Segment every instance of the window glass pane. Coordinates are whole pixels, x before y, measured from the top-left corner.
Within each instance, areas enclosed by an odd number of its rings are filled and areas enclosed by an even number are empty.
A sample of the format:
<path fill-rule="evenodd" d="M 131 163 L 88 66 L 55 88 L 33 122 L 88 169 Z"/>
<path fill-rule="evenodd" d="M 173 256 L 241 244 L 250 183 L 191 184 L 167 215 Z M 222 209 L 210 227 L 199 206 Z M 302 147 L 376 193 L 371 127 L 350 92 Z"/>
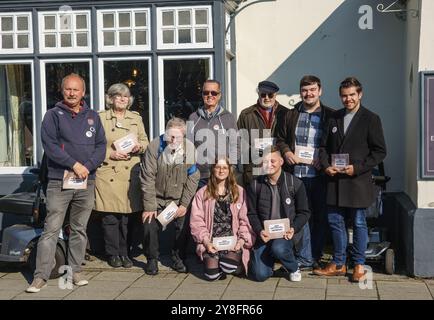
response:
<path fill-rule="evenodd" d="M 114 46 L 115 44 L 115 33 L 113 32 L 103 32 L 104 42 L 104 46 Z"/>
<path fill-rule="evenodd" d="M 184 119 L 188 119 L 189 115 L 197 109 L 202 104 L 201 87 L 204 81 L 210 76 L 209 71 L 209 59 L 205 59 L 171 60 L 164 60 L 164 90 L 165 112 L 165 123 L 172 117 L 179 117 Z"/>
<path fill-rule="evenodd" d="M 88 46 L 87 33 L 80 33 L 76 35 L 76 42 L 77 46 L 82 47 L 86 47 Z"/>
<path fill-rule="evenodd" d="M 56 17 L 54 16 L 45 16 L 44 19 L 44 26 L 45 30 L 54 30 L 55 28 Z"/>
<path fill-rule="evenodd" d="M 163 30 L 163 43 L 167 44 L 174 43 L 174 30 Z"/>
<path fill-rule="evenodd" d="M 33 152 L 33 119 L 32 96 L 31 69 L 29 64 L 7 64 L 5 65 L 0 65 L 0 161 L 0 167 L 11 167 L 30 166 L 34 165 Z"/>
<path fill-rule="evenodd" d="M 103 14 L 103 27 L 106 28 L 114 28 L 114 14 L 110 13 L 111 14 Z"/>
<path fill-rule="evenodd" d="M 17 17 L 17 30 L 21 31 L 25 31 L 29 29 L 28 24 L 28 17 Z"/>
<path fill-rule="evenodd" d="M 20 48 L 28 48 L 29 46 L 29 42 L 28 35 L 26 34 L 22 34 L 24 35 L 19 34 L 18 36 L 17 34 L 17 47 Z"/>
<path fill-rule="evenodd" d="M 72 30 L 72 16 L 70 15 L 64 15 L 60 17 L 59 16 L 59 20 L 60 30 Z"/>
<path fill-rule="evenodd" d="M 163 26 L 173 26 L 174 24 L 174 12 L 172 11 L 165 11 L 162 13 L 163 21 Z"/>
<path fill-rule="evenodd" d="M 76 18 L 76 29 L 87 29 L 87 19 L 86 15 L 77 15 Z"/>
<path fill-rule="evenodd" d="M 195 32 L 196 43 L 204 43 L 208 42 L 207 35 L 207 29 L 196 29 Z"/>
<path fill-rule="evenodd" d="M 179 30 L 178 33 L 178 42 L 181 43 L 191 43 L 191 30 L 189 29 Z"/>
<path fill-rule="evenodd" d="M 130 13 L 119 13 L 119 27 L 130 27 Z"/>
<path fill-rule="evenodd" d="M 136 31 L 136 45 L 145 45 L 147 44 L 146 37 L 146 31 Z"/>
<path fill-rule="evenodd" d="M 61 80 L 62 82 L 63 77 L 71 73 L 75 73 L 79 75 L 84 78 L 86 86 L 86 94 L 84 99 L 89 106 L 91 88 L 89 80 L 89 62 L 76 62 L 68 63 L 64 63 L 46 63 L 46 67 L 45 71 L 46 75 L 46 91 L 45 95 L 47 98 L 47 110 L 51 109 L 55 104 L 64 99 L 60 90 Z"/>
<path fill-rule="evenodd" d="M 1 20 L 1 30 L 4 31 L 12 31 L 13 29 L 13 18 L 11 17 L 2 17 Z"/>
<path fill-rule="evenodd" d="M 45 35 L 45 47 L 49 48 L 56 47 L 56 36 L 52 34 L 48 34 L 50 35 Z"/>
<path fill-rule="evenodd" d="M 142 27 L 147 26 L 147 15 L 144 11 L 143 13 L 135 13 L 135 26 L 138 27 Z"/>
<path fill-rule="evenodd" d="M 198 24 L 208 24 L 208 10 L 195 10 L 195 23 Z"/>
<path fill-rule="evenodd" d="M 63 34 L 59 35 L 61 36 L 61 47 L 72 47 L 72 38 L 71 34 Z"/>
<path fill-rule="evenodd" d="M 119 45 L 131 45 L 131 32 L 119 32 Z"/>
<path fill-rule="evenodd" d="M 191 20 L 190 11 L 179 11 L 178 14 L 178 25 L 189 25 L 191 24 Z"/>
<path fill-rule="evenodd" d="M 111 85 L 117 83 L 124 83 L 130 88 L 131 94 L 134 98 L 133 104 L 130 108 L 130 110 L 139 112 L 142 117 L 147 135 L 149 136 L 149 90 L 148 67 L 148 61 L 144 60 L 135 60 L 131 61 L 104 61 L 104 92 L 106 92 Z"/>
<path fill-rule="evenodd" d="M 2 48 L 5 49 L 13 49 L 13 35 L 2 35 Z"/>

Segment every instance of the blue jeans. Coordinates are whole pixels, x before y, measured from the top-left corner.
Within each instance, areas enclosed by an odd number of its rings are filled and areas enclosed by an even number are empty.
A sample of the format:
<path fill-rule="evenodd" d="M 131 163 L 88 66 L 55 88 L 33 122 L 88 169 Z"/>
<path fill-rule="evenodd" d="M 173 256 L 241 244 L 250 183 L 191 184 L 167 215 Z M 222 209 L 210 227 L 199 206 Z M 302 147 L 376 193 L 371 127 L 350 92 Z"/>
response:
<path fill-rule="evenodd" d="M 309 226 L 309 223 L 306 223 L 301 231 L 302 235 L 301 240 L 300 238 L 301 243 L 295 245 L 296 249 L 295 255 L 299 265 L 302 266 L 308 267 L 312 266 L 313 262 L 312 254 L 311 239 L 311 234 Z"/>
<path fill-rule="evenodd" d="M 278 239 L 271 240 L 267 243 L 263 243 L 260 239 L 258 245 L 256 245 L 252 252 L 250 270 L 251 275 L 255 281 L 263 282 L 273 275 L 274 262 L 279 259 L 283 266 L 291 273 L 297 271 L 298 267 L 298 264 L 293 252 L 293 244 L 292 240 Z"/>
<path fill-rule="evenodd" d="M 345 220 L 349 218 L 353 223 L 353 236 L 352 257 L 351 257 L 354 264 L 365 264 L 365 252 L 367 248 L 368 238 L 368 231 L 366 221 L 366 208 L 354 208 L 334 207 L 330 206 L 328 209 L 328 219 L 333 241 L 334 249 L 333 262 L 339 266 L 346 264 L 346 252 L 348 241 Z"/>
<path fill-rule="evenodd" d="M 311 212 L 311 216 L 309 224 L 310 230 L 310 236 L 308 239 L 310 241 L 311 249 L 311 260 L 317 261 L 321 259 L 323 253 L 323 249 L 325 245 L 326 234 L 328 226 L 327 221 L 326 191 L 326 180 L 324 176 L 318 176 L 311 178 L 301 178 L 305 187 L 309 205 L 309 208 Z M 303 243 L 302 247 L 305 247 L 308 251 L 307 247 L 309 244 L 306 239 L 303 239 Z M 302 253 L 301 256 L 306 255 Z"/>

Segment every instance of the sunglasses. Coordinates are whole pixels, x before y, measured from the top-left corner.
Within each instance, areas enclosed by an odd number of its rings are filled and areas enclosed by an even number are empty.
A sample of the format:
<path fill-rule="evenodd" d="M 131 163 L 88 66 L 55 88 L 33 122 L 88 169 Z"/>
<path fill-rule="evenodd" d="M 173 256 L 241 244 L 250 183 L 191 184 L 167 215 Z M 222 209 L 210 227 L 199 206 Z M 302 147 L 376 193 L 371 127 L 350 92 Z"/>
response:
<path fill-rule="evenodd" d="M 266 98 L 268 96 L 269 99 L 274 98 L 275 94 L 276 93 L 260 93 L 260 97 L 262 98 Z"/>
<path fill-rule="evenodd" d="M 216 96 L 220 94 L 220 92 L 214 91 L 203 91 L 202 94 L 204 96 L 208 96 L 210 93 L 212 96 Z"/>

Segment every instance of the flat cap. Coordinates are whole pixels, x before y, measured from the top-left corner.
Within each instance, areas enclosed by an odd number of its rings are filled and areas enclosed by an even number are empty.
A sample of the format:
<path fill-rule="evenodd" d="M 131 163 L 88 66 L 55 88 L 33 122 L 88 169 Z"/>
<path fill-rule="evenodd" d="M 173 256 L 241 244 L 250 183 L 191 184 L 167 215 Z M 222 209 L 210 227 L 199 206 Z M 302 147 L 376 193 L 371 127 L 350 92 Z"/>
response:
<path fill-rule="evenodd" d="M 270 81 L 260 81 L 258 85 L 258 91 L 262 93 L 274 93 L 279 91 L 279 87 L 274 83 Z"/>

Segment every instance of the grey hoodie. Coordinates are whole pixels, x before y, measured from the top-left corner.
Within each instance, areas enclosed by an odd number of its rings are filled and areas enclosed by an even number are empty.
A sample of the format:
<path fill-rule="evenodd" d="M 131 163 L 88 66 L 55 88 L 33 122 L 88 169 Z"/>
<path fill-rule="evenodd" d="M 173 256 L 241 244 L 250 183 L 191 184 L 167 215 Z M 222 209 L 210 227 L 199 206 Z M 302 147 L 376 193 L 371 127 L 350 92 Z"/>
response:
<path fill-rule="evenodd" d="M 208 115 L 202 107 L 190 115 L 187 124 L 187 138 L 192 141 L 197 149 L 197 161 L 201 179 L 209 178 L 210 174 L 210 165 L 214 163 L 217 155 L 223 155 L 229 156 L 232 164 L 237 165 L 239 157 L 239 139 L 236 135 L 238 129 L 235 118 L 230 112 L 226 110 L 219 104 L 216 109 L 212 114 Z"/>

